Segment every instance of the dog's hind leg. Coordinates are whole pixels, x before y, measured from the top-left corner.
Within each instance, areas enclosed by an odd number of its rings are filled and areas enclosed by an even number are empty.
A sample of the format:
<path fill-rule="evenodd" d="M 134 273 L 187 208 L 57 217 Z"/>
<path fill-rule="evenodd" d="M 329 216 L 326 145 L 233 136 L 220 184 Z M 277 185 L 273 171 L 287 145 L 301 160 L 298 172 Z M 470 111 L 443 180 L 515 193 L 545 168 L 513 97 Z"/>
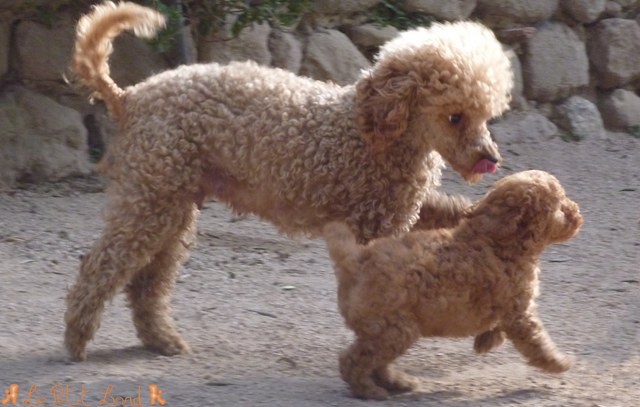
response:
<path fill-rule="evenodd" d="M 130 191 L 126 194 L 121 191 L 115 197 L 107 213 L 105 231 L 82 261 L 77 281 L 70 289 L 67 295 L 65 342 L 66 347 L 73 360 L 86 360 L 86 344 L 93 338 L 99 326 L 105 303 L 130 281 L 135 272 L 148 265 L 152 259 L 167 243 L 167 236 L 173 236 L 185 223 L 184 218 L 187 213 L 190 217 L 193 203 L 171 202 L 170 198 L 145 195 Z"/>
<path fill-rule="evenodd" d="M 149 264 L 137 272 L 126 288 L 127 295 L 138 337 L 147 348 L 167 356 L 189 352 L 189 348 L 176 329 L 173 319 L 170 314 L 170 297 L 177 275 L 179 266 L 187 256 L 187 248 L 194 238 L 197 210 L 194 205 L 191 216 L 186 217 L 182 226 L 168 241 L 161 251 L 157 253 Z"/>

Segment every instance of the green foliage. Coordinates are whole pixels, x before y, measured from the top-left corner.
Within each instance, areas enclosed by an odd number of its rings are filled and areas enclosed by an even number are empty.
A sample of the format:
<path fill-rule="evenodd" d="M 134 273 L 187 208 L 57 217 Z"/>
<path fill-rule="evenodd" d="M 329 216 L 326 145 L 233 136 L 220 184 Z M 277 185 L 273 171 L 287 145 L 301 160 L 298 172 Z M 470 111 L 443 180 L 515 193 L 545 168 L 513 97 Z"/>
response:
<path fill-rule="evenodd" d="M 400 30 L 404 30 L 419 26 L 428 27 L 433 22 L 433 18 L 422 14 L 408 12 L 402 9 L 400 5 L 403 0 L 383 0 L 371 10 L 370 19 L 371 22 L 380 26 L 392 26 Z"/>
<path fill-rule="evenodd" d="M 308 0 L 271 0 L 237 1 L 229 2 L 234 4 L 229 13 L 238 16 L 232 27 L 232 35 L 237 36 L 245 28 L 254 23 L 260 23 L 267 22 L 272 25 L 282 27 L 291 27 L 304 12 L 308 6 Z"/>
<path fill-rule="evenodd" d="M 640 126 L 638 125 L 633 125 L 628 127 L 628 132 L 632 137 L 640 139 Z"/>
<path fill-rule="evenodd" d="M 155 37 L 149 40 L 150 44 L 154 47 L 154 49 L 160 52 L 165 52 L 171 49 L 172 46 L 181 33 L 181 13 L 179 7 L 167 5 L 159 0 L 150 0 L 148 5 L 149 5 L 156 9 L 167 18 L 167 24 L 164 29 L 157 33 Z"/>
<path fill-rule="evenodd" d="M 309 7 L 310 0 L 182 0 L 183 11 L 176 4 L 167 0 L 146 0 L 146 4 L 155 8 L 169 18 L 167 26 L 151 43 L 160 51 L 167 51 L 180 34 L 182 17 L 195 28 L 195 35 L 203 37 L 217 33 L 225 33 L 225 26 L 228 21 L 232 21 L 231 30 L 231 35 L 236 38 L 241 31 L 255 23 L 262 23 L 267 22 L 273 26 L 282 27 L 292 27 Z"/>
<path fill-rule="evenodd" d="M 34 19 L 50 28 L 60 19 L 58 13 L 53 9 L 45 5 L 41 5 L 36 7 L 35 12 Z"/>
<path fill-rule="evenodd" d="M 97 163 L 100 161 L 104 154 L 104 147 L 100 146 L 90 146 L 88 151 L 89 159 L 92 163 Z"/>
<path fill-rule="evenodd" d="M 561 140 L 567 143 L 576 142 L 576 141 L 580 141 L 580 138 L 574 134 L 569 131 L 560 130 L 559 132 L 559 136 Z"/>
<path fill-rule="evenodd" d="M 274 26 L 289 27 L 294 24 L 297 20 L 309 7 L 309 0 L 182 0 L 185 18 L 197 27 L 197 34 L 204 36 L 217 32 L 222 32 L 229 16 L 235 17 L 231 29 L 231 34 L 235 37 L 245 28 L 255 23 L 267 22 Z M 179 11 L 173 3 L 167 5 L 167 1 L 151 0 L 151 5 L 169 17 L 170 23 L 179 18 Z"/>
<path fill-rule="evenodd" d="M 310 0 L 183 0 L 179 2 L 170 0 L 132 0 L 138 3 L 155 8 L 166 16 L 168 21 L 167 26 L 152 42 L 156 49 L 163 51 L 168 50 L 180 34 L 182 17 L 196 28 L 196 35 L 205 36 L 219 32 L 224 32 L 226 21 L 233 21 L 231 28 L 231 35 L 235 37 L 239 35 L 241 31 L 255 23 L 262 23 L 267 22 L 276 27 L 291 27 L 310 7 Z M 50 27 L 60 20 L 61 12 L 68 9 L 73 9 L 84 13 L 88 11 L 89 5 L 102 2 L 99 0 L 51 0 L 43 4 L 30 0 L 26 0 L 23 4 L 17 7 L 18 13 L 21 17 L 40 22 Z M 177 5 L 182 4 L 182 9 Z"/>
<path fill-rule="evenodd" d="M 56 23 L 60 21 L 60 13 L 65 9 L 84 6 L 87 1 L 77 0 L 54 0 L 41 4 L 31 0 L 26 0 L 22 4 L 14 6 L 16 14 L 19 18 L 24 18 L 38 22 L 50 28 Z"/>

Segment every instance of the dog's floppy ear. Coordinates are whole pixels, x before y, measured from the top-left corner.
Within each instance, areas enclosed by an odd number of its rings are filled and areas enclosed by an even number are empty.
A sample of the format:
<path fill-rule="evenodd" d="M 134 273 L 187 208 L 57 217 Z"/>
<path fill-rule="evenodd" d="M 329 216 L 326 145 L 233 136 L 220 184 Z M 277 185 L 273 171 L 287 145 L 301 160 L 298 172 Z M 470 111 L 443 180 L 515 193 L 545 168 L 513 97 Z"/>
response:
<path fill-rule="evenodd" d="M 383 152 L 407 129 L 410 110 L 417 88 L 415 77 L 401 67 L 390 64 L 383 66 L 377 66 L 356 84 L 356 98 L 357 122 L 362 136 L 376 155 Z"/>

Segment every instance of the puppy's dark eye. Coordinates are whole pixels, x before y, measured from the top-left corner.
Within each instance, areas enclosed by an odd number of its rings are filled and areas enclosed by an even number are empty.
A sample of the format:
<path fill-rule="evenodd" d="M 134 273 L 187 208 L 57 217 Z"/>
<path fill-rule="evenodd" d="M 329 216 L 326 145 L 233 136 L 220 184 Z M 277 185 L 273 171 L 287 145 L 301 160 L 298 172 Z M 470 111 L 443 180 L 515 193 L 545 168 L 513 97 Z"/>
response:
<path fill-rule="evenodd" d="M 457 113 L 455 114 L 453 114 L 448 117 L 449 122 L 453 124 L 457 124 L 461 122 L 462 118 L 462 115 Z"/>

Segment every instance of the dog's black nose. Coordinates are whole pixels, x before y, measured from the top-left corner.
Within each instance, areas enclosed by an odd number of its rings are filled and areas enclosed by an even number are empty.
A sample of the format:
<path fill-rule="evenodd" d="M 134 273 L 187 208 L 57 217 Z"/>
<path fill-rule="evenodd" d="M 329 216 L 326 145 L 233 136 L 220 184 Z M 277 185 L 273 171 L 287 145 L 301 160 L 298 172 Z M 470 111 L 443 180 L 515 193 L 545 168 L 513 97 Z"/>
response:
<path fill-rule="evenodd" d="M 486 159 L 490 161 L 495 164 L 497 164 L 499 160 L 497 157 L 491 155 L 489 156 L 483 157 Z"/>

